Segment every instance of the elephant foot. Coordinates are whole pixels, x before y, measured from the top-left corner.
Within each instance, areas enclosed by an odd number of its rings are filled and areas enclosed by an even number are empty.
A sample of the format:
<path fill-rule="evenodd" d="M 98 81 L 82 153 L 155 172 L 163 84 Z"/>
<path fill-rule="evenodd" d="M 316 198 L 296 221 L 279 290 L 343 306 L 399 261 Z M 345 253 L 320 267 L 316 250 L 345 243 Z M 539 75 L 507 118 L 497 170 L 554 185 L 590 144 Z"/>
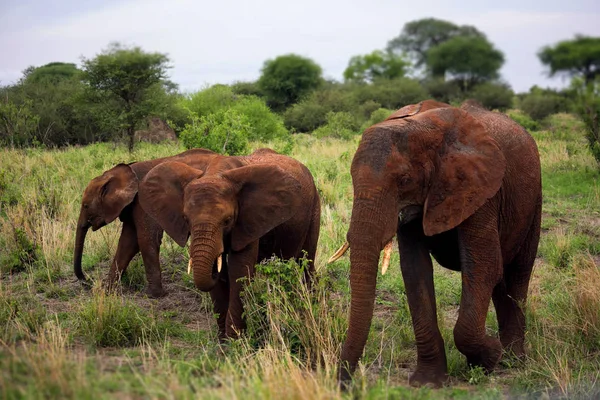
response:
<path fill-rule="evenodd" d="M 167 292 L 161 287 L 154 287 L 150 286 L 146 289 L 146 293 L 149 297 L 154 298 L 161 298 L 166 296 Z"/>
<path fill-rule="evenodd" d="M 438 388 L 442 387 L 448 378 L 446 368 L 426 369 L 417 367 L 417 369 L 409 378 L 409 384 L 414 387 L 429 387 Z"/>
<path fill-rule="evenodd" d="M 342 391 L 348 391 L 350 388 L 352 381 L 352 375 L 349 369 L 346 365 L 340 365 L 338 372 L 338 382 L 339 386 Z"/>
<path fill-rule="evenodd" d="M 492 372 L 502 357 L 502 346 L 499 340 L 490 336 L 486 336 L 483 344 L 479 353 L 475 354 L 467 354 L 467 361 L 470 366 L 481 366 L 488 373 Z"/>

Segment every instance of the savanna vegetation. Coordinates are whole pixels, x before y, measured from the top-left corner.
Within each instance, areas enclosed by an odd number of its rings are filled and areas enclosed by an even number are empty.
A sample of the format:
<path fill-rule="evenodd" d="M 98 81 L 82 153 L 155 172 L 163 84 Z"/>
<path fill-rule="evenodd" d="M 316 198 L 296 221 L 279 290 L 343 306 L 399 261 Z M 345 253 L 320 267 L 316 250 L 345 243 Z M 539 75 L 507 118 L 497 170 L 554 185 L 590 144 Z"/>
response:
<path fill-rule="evenodd" d="M 290 54 L 265 61 L 258 81 L 210 86 L 194 93 L 183 93 L 167 78 L 168 56 L 115 44 L 78 66 L 60 62 L 26 69 L 18 83 L 0 88 L 0 301 L 0 395 L 4 398 L 369 398 L 591 398 L 600 396 L 600 127 L 597 38 L 578 37 L 541 49 L 539 57 L 551 74 L 569 74 L 574 80 L 567 90 L 535 88 L 516 95 L 498 73 L 505 57 L 477 28 L 434 19 L 411 21 L 385 48 L 351 58 L 342 82 L 325 80 L 316 61 Z M 449 386 L 440 390 L 407 388 L 408 375 L 416 363 L 414 336 L 396 251 L 387 274 L 378 278 L 375 315 L 365 353 L 349 392 L 340 392 L 336 375 L 341 346 L 346 332 L 349 301 L 349 261 L 346 257 L 328 266 L 325 261 L 344 242 L 353 206 L 350 164 L 363 129 L 386 118 L 396 108 L 431 97 L 454 104 L 473 97 L 486 107 L 504 112 L 531 132 L 541 152 L 544 197 L 542 235 L 527 304 L 527 357 L 521 361 L 506 359 L 492 375 L 468 366 L 451 339 L 461 294 L 460 274 L 434 266 L 438 316 L 448 355 Z M 318 284 L 311 293 L 300 282 L 302 266 L 274 259 L 259 266 L 244 295 L 248 328 L 241 339 L 218 345 L 216 324 L 208 294 L 198 291 L 186 271 L 188 253 L 165 235 L 160 253 L 167 298 L 150 299 L 144 294 L 145 276 L 142 260 L 136 255 L 116 293 L 107 293 L 101 286 L 115 251 L 121 225 L 119 220 L 87 236 L 82 267 L 93 280 L 89 286 L 76 281 L 72 272 L 74 233 L 83 189 L 91 179 L 117 164 L 171 155 L 193 147 L 206 147 L 225 154 L 245 154 L 259 147 L 269 147 L 302 161 L 313 173 L 322 201 L 321 235 L 316 259 Z M 149 116 L 161 117 L 173 128 L 180 140 L 159 144 L 135 143 L 133 134 L 144 127 Z M 486 329 L 493 335 L 498 330 L 494 309 L 490 307 Z"/>

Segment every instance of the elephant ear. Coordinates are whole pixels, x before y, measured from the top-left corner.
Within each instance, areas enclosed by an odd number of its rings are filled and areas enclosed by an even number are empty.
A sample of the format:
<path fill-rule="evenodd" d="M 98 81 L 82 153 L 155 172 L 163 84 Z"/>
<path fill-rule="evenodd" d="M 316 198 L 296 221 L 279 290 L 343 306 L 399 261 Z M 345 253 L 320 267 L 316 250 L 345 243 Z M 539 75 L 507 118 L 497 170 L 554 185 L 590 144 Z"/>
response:
<path fill-rule="evenodd" d="M 238 214 L 231 238 L 232 250 L 239 251 L 291 218 L 297 212 L 301 202 L 301 185 L 299 181 L 279 166 L 263 164 L 243 167 L 224 172 L 223 177 L 233 183 L 239 189 L 238 196 Z"/>
<path fill-rule="evenodd" d="M 408 105 L 403 107 L 395 112 L 389 116 L 386 120 L 400 119 L 416 115 L 416 114 L 424 112 L 431 109 L 440 108 L 451 107 L 447 104 L 433 100 L 426 100 L 416 104 Z"/>
<path fill-rule="evenodd" d="M 142 207 L 181 247 L 185 246 L 189 235 L 189 227 L 183 213 L 184 189 L 192 180 L 199 178 L 203 175 L 203 171 L 193 168 L 183 163 L 171 161 L 162 163 L 150 170 L 140 184 L 139 193 L 139 200 Z"/>
<path fill-rule="evenodd" d="M 102 216 L 106 224 L 110 223 L 120 215 L 123 209 L 133 201 L 138 191 L 138 179 L 136 175 L 129 165 L 123 164 L 119 164 L 104 173 L 100 178 L 103 182 L 100 191 L 100 199 L 102 206 Z"/>
<path fill-rule="evenodd" d="M 454 108 L 431 112 L 443 123 L 442 131 L 443 139 L 438 153 L 439 157 L 436 170 L 431 178 L 431 183 L 424 207 L 423 226 L 425 235 L 431 236 L 454 228 L 470 216 L 500 190 L 506 167 L 506 160 L 497 142 L 486 131 L 483 125 L 462 110 Z M 422 117 L 429 119 L 432 114 L 428 113 Z"/>

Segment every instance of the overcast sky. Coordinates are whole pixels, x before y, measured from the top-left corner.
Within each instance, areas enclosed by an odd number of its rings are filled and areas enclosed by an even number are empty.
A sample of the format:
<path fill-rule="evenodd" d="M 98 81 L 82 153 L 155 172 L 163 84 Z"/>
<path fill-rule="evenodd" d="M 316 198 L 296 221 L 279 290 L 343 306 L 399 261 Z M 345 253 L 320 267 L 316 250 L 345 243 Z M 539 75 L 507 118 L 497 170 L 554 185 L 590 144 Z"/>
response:
<path fill-rule="evenodd" d="M 264 60 L 286 53 L 295 53 L 312 58 L 322 66 L 326 77 L 340 80 L 350 57 L 384 48 L 389 40 L 398 35 L 406 22 L 427 17 L 433 17 L 476 26 L 505 54 L 506 62 L 501 71 L 502 76 L 517 91 L 526 91 L 533 85 L 560 87 L 568 83 L 562 78 L 549 79 L 535 54 L 542 46 L 573 37 L 577 33 L 600 36 L 600 0 L 507 0 L 499 1 L 473 0 L 459 1 L 437 0 L 422 1 L 378 0 L 306 0 L 293 2 L 282 0 L 214 0 L 210 1 L 176 0 L 90 0 L 0 0 L 0 85 L 12 83 L 21 76 L 21 71 L 31 65 L 38 66 L 55 61 L 80 63 L 80 57 L 92 58 L 112 41 L 141 46 L 144 50 L 168 53 L 172 61 L 171 78 L 184 90 L 194 90 L 208 84 L 257 79 Z"/>

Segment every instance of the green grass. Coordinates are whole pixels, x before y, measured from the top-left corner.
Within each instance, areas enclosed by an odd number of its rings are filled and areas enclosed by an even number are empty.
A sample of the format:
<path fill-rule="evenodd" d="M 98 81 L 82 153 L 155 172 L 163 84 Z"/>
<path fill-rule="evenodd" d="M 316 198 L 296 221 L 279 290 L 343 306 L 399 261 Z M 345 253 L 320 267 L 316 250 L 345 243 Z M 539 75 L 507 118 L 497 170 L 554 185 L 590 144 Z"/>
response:
<path fill-rule="evenodd" d="M 336 381 L 337 362 L 346 330 L 349 301 L 349 261 L 347 257 L 327 266 L 324 261 L 344 242 L 351 215 L 352 197 L 350 165 L 359 137 L 347 141 L 294 134 L 293 141 L 265 144 L 290 154 L 308 166 L 314 176 L 322 201 L 322 225 L 317 257 L 318 284 L 311 293 L 300 283 L 299 265 L 275 261 L 262 267 L 244 296 L 249 329 L 242 339 L 219 345 L 209 294 L 198 292 L 186 270 L 187 252 L 165 236 L 161 251 L 164 284 L 169 296 L 156 300 L 145 297 L 145 273 L 140 256 L 133 260 L 115 293 L 107 294 L 100 288 L 114 254 L 121 225 L 118 220 L 97 232 L 88 232 L 82 266 L 96 284 L 88 289 L 73 280 L 72 263 L 75 227 L 83 190 L 90 180 L 118 162 L 128 162 L 175 154 L 183 150 L 179 144 L 139 144 L 131 155 L 121 146 L 102 144 L 59 150 L 0 150 L 0 398 L 292 398 L 354 398 L 375 399 L 398 398 L 588 398 L 600 395 L 600 197 L 598 165 L 587 149 L 581 124 L 570 115 L 556 114 L 537 125 L 541 130 L 533 133 L 540 150 L 543 172 L 543 232 L 528 299 L 527 357 L 523 360 L 505 359 L 498 371 L 488 375 L 467 366 L 464 356 L 454 346 L 452 332 L 460 300 L 461 275 L 435 265 L 434 274 L 439 325 L 445 342 L 450 377 L 449 386 L 440 390 L 408 388 L 407 380 L 416 363 L 414 336 L 396 251 L 387 274 L 378 278 L 377 296 L 370 336 L 350 393 L 340 393 Z M 496 335 L 498 329 L 494 310 L 491 306 L 486 323 L 489 334 Z M 266 145 L 251 143 L 253 149 Z"/>

